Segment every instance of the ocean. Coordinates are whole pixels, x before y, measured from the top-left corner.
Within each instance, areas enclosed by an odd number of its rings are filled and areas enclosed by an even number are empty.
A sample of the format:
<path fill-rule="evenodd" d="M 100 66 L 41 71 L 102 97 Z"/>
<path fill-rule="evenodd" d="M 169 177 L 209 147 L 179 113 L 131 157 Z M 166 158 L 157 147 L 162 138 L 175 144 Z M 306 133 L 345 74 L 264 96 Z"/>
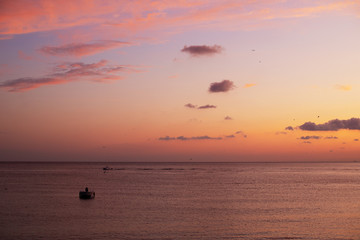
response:
<path fill-rule="evenodd" d="M 352 163 L 0 163 L 0 239 L 171 239 L 338 239 L 360 239 L 360 163 Z M 78 193 L 86 187 L 96 192 L 96 198 L 89 200 L 79 200 Z M 114 169 L 104 172 L 102 168 L 107 166 Z"/>

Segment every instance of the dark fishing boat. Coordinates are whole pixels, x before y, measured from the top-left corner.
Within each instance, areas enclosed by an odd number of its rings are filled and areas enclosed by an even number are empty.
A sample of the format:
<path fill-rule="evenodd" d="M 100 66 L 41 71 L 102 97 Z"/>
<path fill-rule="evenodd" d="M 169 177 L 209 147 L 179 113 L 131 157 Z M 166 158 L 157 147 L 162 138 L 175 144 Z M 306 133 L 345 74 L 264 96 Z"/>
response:
<path fill-rule="evenodd" d="M 93 199 L 95 196 L 95 192 L 93 191 L 89 191 L 87 187 L 86 186 L 85 191 L 80 191 L 79 194 L 79 198 L 82 199 Z"/>

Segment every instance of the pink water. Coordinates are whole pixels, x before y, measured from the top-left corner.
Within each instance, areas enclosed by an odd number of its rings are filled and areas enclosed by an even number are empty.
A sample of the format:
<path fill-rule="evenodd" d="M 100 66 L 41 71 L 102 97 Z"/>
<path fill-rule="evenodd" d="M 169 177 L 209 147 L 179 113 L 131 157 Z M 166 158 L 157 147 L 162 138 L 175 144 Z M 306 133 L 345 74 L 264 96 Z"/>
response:
<path fill-rule="evenodd" d="M 360 163 L 158 163 L 0 163 L 0 239 L 360 239 Z M 92 200 L 80 200 L 77 193 L 86 186 L 96 191 L 96 197 Z M 106 166 L 116 169 L 105 172 L 101 169 Z"/>

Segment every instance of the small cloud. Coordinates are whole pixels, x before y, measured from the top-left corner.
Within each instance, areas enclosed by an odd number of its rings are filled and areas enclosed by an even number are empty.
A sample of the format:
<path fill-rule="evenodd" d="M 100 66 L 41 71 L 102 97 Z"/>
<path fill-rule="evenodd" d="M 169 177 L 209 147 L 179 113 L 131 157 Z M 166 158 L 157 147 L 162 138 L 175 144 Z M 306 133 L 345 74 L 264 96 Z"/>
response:
<path fill-rule="evenodd" d="M 184 107 L 191 108 L 196 108 L 196 105 L 194 105 L 190 103 L 187 104 L 183 106 L 186 106 Z"/>
<path fill-rule="evenodd" d="M 174 140 L 177 138 L 167 136 L 165 137 L 161 137 L 157 140 L 163 141 L 167 141 Z"/>
<path fill-rule="evenodd" d="M 192 56 L 196 57 L 201 56 L 210 56 L 212 55 L 221 53 L 223 50 L 223 48 L 221 46 L 217 45 L 210 46 L 204 45 L 194 45 L 190 46 L 184 46 L 184 48 L 180 51 L 187 53 L 188 53 Z"/>
<path fill-rule="evenodd" d="M 226 120 L 231 120 L 233 119 L 229 116 L 227 116 L 223 119 Z"/>
<path fill-rule="evenodd" d="M 227 135 L 229 136 L 224 136 L 227 138 L 235 138 L 235 135 Z"/>
<path fill-rule="evenodd" d="M 309 141 L 303 141 L 304 144 L 311 144 L 311 142 Z"/>
<path fill-rule="evenodd" d="M 178 75 L 172 75 L 167 78 L 172 79 L 178 78 Z"/>
<path fill-rule="evenodd" d="M 243 88 L 249 88 L 255 86 L 257 85 L 254 83 L 248 83 L 244 85 Z"/>
<path fill-rule="evenodd" d="M 183 105 L 188 108 L 195 109 L 201 109 L 199 110 L 203 109 L 207 109 L 216 108 L 216 106 L 214 105 L 208 105 L 210 104 L 204 105 L 197 107 L 197 105 L 194 105 L 190 103 Z"/>
<path fill-rule="evenodd" d="M 288 132 L 280 131 L 275 133 L 277 135 L 286 135 L 287 133 Z"/>
<path fill-rule="evenodd" d="M 313 139 L 317 140 L 323 138 L 320 136 L 303 136 L 298 139 L 305 140 Z"/>
<path fill-rule="evenodd" d="M 342 129 L 356 130 L 360 130 L 360 118 L 350 118 L 352 119 L 344 120 L 334 119 L 322 124 L 316 124 L 312 122 L 307 122 L 300 126 L 298 127 L 302 130 L 311 131 L 336 131 Z"/>
<path fill-rule="evenodd" d="M 352 86 L 348 85 L 336 85 L 335 88 L 339 90 L 346 91 L 350 91 L 352 88 Z"/>
<path fill-rule="evenodd" d="M 161 137 L 157 140 L 163 141 L 178 140 L 182 141 L 199 140 L 221 140 L 224 138 L 218 137 L 210 137 L 206 135 L 204 136 L 199 136 L 189 137 L 179 136 L 175 138 L 176 137 L 171 137 L 167 136 L 165 137 Z"/>
<path fill-rule="evenodd" d="M 244 137 L 245 138 L 247 138 L 247 135 L 242 131 L 238 131 L 234 134 L 238 134 Z"/>
<path fill-rule="evenodd" d="M 90 55 L 110 49 L 115 48 L 126 45 L 127 45 L 131 44 L 127 42 L 108 40 L 100 40 L 102 41 L 98 41 L 90 43 L 73 43 L 60 46 L 45 46 L 40 49 L 40 51 L 46 54 L 52 55 L 55 56 L 65 56 L 69 55 L 76 56 L 81 56 Z"/>
<path fill-rule="evenodd" d="M 218 92 L 227 92 L 233 89 L 235 86 L 233 82 L 229 80 L 224 80 L 220 82 L 215 82 L 211 83 L 210 87 L 209 88 L 209 92 L 213 93 Z"/>
<path fill-rule="evenodd" d="M 292 131 L 295 129 L 291 126 L 289 126 L 285 128 L 285 130 Z"/>
<path fill-rule="evenodd" d="M 200 136 L 196 137 L 191 137 L 191 140 L 220 140 L 223 138 L 219 137 L 215 137 L 203 136 Z"/>
<path fill-rule="evenodd" d="M 354 141 L 359 141 L 359 139 L 354 139 Z"/>
<path fill-rule="evenodd" d="M 338 139 L 338 137 L 334 136 L 328 136 L 323 139 Z"/>
<path fill-rule="evenodd" d="M 190 139 L 183 136 L 180 136 L 176 138 L 176 140 L 180 140 L 185 141 Z"/>
<path fill-rule="evenodd" d="M 207 109 L 216 108 L 216 106 L 212 105 L 208 105 L 210 104 L 207 105 L 199 106 L 198 109 Z"/>

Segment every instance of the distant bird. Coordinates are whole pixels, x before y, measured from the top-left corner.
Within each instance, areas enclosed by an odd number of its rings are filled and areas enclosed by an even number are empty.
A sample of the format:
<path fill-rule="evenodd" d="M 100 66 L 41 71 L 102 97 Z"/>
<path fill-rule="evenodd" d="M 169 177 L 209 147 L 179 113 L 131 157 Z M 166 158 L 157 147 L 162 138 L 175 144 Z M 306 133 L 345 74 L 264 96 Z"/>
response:
<path fill-rule="evenodd" d="M 256 49 L 252 49 L 253 53 L 255 50 Z"/>
<path fill-rule="evenodd" d="M 318 118 L 320 117 L 319 115 Z"/>

